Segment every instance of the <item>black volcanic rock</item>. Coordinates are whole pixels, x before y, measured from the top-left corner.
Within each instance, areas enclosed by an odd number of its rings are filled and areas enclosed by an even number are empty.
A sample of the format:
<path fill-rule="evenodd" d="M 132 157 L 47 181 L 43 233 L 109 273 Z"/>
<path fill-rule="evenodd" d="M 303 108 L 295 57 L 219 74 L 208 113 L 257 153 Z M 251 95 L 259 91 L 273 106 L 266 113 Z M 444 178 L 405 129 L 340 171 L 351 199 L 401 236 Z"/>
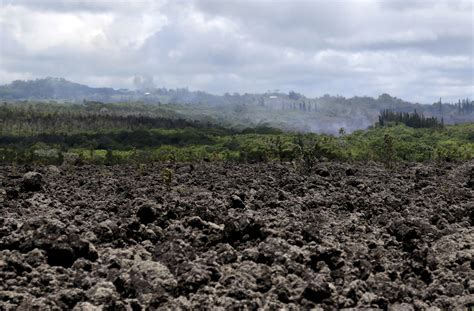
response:
<path fill-rule="evenodd" d="M 274 163 L 246 164 L 198 163 L 192 169 L 175 170 L 176 179 L 184 182 L 169 191 L 159 183 L 161 171 L 170 164 L 155 164 L 145 167 L 145 175 L 130 166 L 73 166 L 61 170 L 60 174 L 45 167 L 34 167 L 43 177 L 22 178 L 8 167 L 0 167 L 1 185 L 4 190 L 0 210 L 0 281 L 0 309 L 68 309 L 85 310 L 99 308 L 107 310 L 186 309 L 311 309 L 334 310 L 345 309 L 422 310 L 426 309 L 461 310 L 469 306 L 474 289 L 473 257 L 472 253 L 473 189 L 465 186 L 470 177 L 471 163 L 452 163 L 449 167 L 437 164 L 425 164 L 400 166 L 389 171 L 377 163 L 350 163 L 355 175 L 346 172 L 350 164 L 325 162 L 315 164 L 314 171 L 326 171 L 325 177 L 316 174 L 302 175 L 290 164 Z M 18 166 L 17 172 L 29 172 L 32 168 Z M 430 185 L 423 187 L 416 186 L 425 181 Z"/>
<path fill-rule="evenodd" d="M 28 192 L 31 191 L 40 191 L 43 185 L 43 177 L 40 173 L 36 172 L 29 172 L 24 174 L 21 183 L 21 189 Z"/>
<path fill-rule="evenodd" d="M 137 216 L 140 221 L 142 224 L 146 224 L 151 223 L 155 221 L 157 217 L 157 210 L 155 206 L 149 203 L 144 203 L 146 204 L 141 205 L 138 210 L 137 212 Z"/>

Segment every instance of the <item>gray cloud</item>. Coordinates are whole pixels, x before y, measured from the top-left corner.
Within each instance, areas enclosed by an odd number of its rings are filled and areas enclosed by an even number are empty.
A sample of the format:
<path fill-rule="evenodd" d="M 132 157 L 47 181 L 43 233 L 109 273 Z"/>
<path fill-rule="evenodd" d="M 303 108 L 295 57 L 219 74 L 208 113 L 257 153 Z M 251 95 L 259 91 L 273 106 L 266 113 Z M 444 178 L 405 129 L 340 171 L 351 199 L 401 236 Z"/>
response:
<path fill-rule="evenodd" d="M 269 89 L 293 90 L 317 97 L 326 93 L 348 96 L 359 95 L 376 96 L 385 92 L 409 100 L 430 103 L 441 97 L 450 100 L 473 95 L 473 31 L 472 2 L 468 0 L 424 1 L 302 1 L 234 1 L 201 0 L 191 1 L 113 1 L 3 0 L 0 4 L 0 82 L 5 83 L 14 79 L 50 76 L 61 76 L 76 81 L 99 86 L 134 87 L 135 75 L 151 77 L 156 85 L 167 87 L 187 87 L 214 92 L 263 92 Z"/>

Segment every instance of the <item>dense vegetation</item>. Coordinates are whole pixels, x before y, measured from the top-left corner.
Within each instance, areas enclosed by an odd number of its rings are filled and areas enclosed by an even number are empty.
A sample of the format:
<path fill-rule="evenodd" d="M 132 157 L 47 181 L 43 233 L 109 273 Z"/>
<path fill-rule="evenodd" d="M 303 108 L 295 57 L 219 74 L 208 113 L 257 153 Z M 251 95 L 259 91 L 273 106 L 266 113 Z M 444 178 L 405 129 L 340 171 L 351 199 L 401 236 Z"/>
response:
<path fill-rule="evenodd" d="M 440 100 L 432 105 L 411 103 L 384 93 L 376 98 L 366 96 L 349 98 L 326 95 L 313 99 L 292 91 L 285 93 L 278 91 L 270 91 L 260 94 L 239 93 L 215 95 L 199 91 L 191 91 L 186 88 L 169 89 L 150 86 L 137 90 L 130 90 L 106 88 L 94 88 L 57 78 L 49 78 L 29 81 L 15 81 L 10 84 L 0 86 L 0 100 L 9 102 L 38 101 L 53 101 L 80 104 L 86 101 L 92 106 L 108 106 L 97 102 L 114 103 L 128 103 L 121 107 L 130 110 L 124 106 L 130 105 L 139 106 L 138 101 L 147 104 L 148 109 L 139 108 L 148 115 L 148 110 L 184 115 L 189 118 L 205 121 L 210 117 L 222 124 L 236 126 L 243 124 L 247 126 L 258 126 L 264 124 L 290 131 L 312 132 L 337 134 L 340 127 L 344 127 L 347 132 L 366 128 L 378 121 L 379 112 L 386 108 L 398 113 L 410 113 L 415 110 L 428 118 L 433 117 L 439 120 L 443 119 L 445 124 L 456 124 L 474 121 L 474 102 L 468 99 L 463 99 L 456 103 L 445 103 Z M 154 115 L 167 117 L 166 113 Z"/>
<path fill-rule="evenodd" d="M 347 161 L 383 161 L 389 166 L 398 161 L 429 161 L 433 160 L 454 161 L 474 158 L 474 123 L 440 127 L 416 128 L 402 122 L 384 122 L 366 130 L 359 130 L 347 135 L 341 127 L 338 136 L 325 134 L 285 132 L 264 125 L 248 128 L 232 128 L 216 125 L 212 122 L 189 120 L 166 105 L 152 107 L 141 104 L 105 104 L 89 102 L 85 104 L 72 105 L 44 103 L 3 104 L 0 108 L 0 161 L 12 163 L 61 163 L 65 161 L 75 163 L 91 162 L 109 164 L 124 162 L 141 163 L 151 161 L 214 161 L 219 160 L 248 162 L 271 161 L 291 161 L 305 168 L 310 168 L 320 159 Z M 412 114 L 402 115 L 407 120 L 427 120 L 418 114 L 418 119 Z M 390 113 L 386 112 L 382 115 L 385 121 Z"/>
<path fill-rule="evenodd" d="M 422 114 L 417 113 L 416 110 L 412 113 L 406 112 L 397 112 L 387 109 L 382 111 L 379 117 L 379 123 L 382 127 L 389 122 L 402 123 L 410 127 L 419 128 L 443 128 L 444 124 L 443 118 L 440 123 L 436 117 L 426 117 Z"/>

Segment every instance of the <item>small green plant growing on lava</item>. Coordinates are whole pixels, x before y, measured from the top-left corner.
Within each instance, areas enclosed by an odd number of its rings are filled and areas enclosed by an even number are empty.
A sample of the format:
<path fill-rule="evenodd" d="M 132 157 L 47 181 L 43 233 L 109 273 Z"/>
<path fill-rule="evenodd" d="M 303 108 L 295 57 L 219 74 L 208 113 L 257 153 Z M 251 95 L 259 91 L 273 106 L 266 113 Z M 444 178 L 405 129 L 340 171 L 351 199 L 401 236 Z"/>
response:
<path fill-rule="evenodd" d="M 393 136 L 389 134 L 385 134 L 384 136 L 383 153 L 383 161 L 386 167 L 390 169 L 393 168 L 396 155 L 396 152 L 394 144 L 394 140 Z"/>
<path fill-rule="evenodd" d="M 167 168 L 166 168 L 161 171 L 161 176 L 164 183 L 168 191 L 171 189 L 171 186 L 173 178 L 173 172 L 171 169 Z"/>
<path fill-rule="evenodd" d="M 137 166 L 137 171 L 140 176 L 144 176 L 146 173 L 146 165 L 142 163 L 138 163 Z"/>

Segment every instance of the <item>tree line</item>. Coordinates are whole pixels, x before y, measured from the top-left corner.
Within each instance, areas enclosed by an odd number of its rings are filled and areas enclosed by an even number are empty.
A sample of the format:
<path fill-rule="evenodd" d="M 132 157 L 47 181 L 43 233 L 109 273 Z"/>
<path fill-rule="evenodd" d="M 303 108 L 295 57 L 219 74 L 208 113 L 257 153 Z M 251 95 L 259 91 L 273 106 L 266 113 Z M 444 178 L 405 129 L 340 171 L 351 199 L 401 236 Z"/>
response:
<path fill-rule="evenodd" d="M 444 125 L 443 117 L 440 122 L 436 117 L 426 117 L 422 114 L 418 113 L 416 110 L 412 113 L 406 112 L 397 112 L 393 110 L 389 109 L 384 109 L 380 114 L 378 123 L 380 126 L 384 126 L 391 122 L 402 123 L 410 127 L 417 128 L 442 128 Z"/>

